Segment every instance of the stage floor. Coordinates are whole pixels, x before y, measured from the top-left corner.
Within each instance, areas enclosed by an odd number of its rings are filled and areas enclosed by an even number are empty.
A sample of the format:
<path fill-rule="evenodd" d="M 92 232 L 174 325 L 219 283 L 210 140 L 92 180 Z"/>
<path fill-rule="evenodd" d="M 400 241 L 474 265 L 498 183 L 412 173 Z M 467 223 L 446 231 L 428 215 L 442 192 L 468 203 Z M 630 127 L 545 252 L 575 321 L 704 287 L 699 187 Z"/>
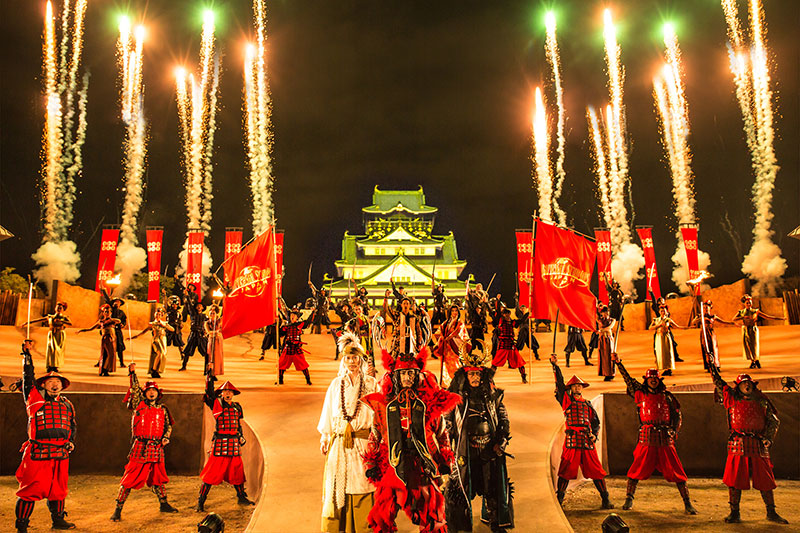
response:
<path fill-rule="evenodd" d="M 287 372 L 284 387 L 275 386 L 276 376 L 275 350 L 268 352 L 266 361 L 259 361 L 261 335 L 249 334 L 225 342 L 225 376 L 244 392 L 238 398 L 244 406 L 246 419 L 260 437 L 266 460 L 266 472 L 261 494 L 249 530 L 260 532 L 318 532 L 323 463 L 316 426 L 327 386 L 338 370 L 338 363 L 333 361 L 334 347 L 330 335 L 304 335 L 313 385 L 307 387 L 301 373 L 291 370 Z M 548 479 L 548 445 L 564 417 L 553 397 L 552 373 L 546 358 L 552 349 L 552 334 L 539 333 L 542 361 L 533 361 L 531 384 L 523 386 L 516 371 L 499 369 L 496 380 L 505 391 L 513 438 L 508 451 L 517 457 L 509 463 L 510 475 L 515 484 L 517 531 L 534 531 L 546 526 L 550 532 L 569 531 L 570 527 L 554 498 Z M 800 326 L 761 327 L 762 370 L 748 370 L 741 356 L 740 328 L 718 328 L 718 334 L 724 378 L 732 380 L 740 372 L 748 371 L 758 379 L 800 374 Z M 93 366 L 97 359 L 100 341 L 97 331 L 77 335 L 70 329 L 67 338 L 66 365 L 60 370 L 73 381 L 75 390 L 122 389 L 127 387 L 126 371 L 120 370 L 110 378 L 100 378 Z M 667 381 L 668 386 L 709 383 L 709 376 L 703 371 L 697 329 L 676 331 L 681 357 L 686 360 Z M 638 376 L 653 363 L 651 332 L 622 332 L 618 352 L 633 375 Z M 177 372 L 179 362 L 177 352 L 170 347 L 166 372 L 160 382 L 166 390 L 199 391 L 203 390 L 202 359 L 198 354 L 191 360 L 187 372 Z M 19 345 L 25 331 L 0 326 L 0 373 L 7 385 L 20 371 Z M 595 367 L 584 367 L 579 355 L 572 359 L 572 368 L 563 370 L 566 376 L 576 373 L 593 385 L 586 392 L 589 398 L 603 392 L 625 390 L 621 377 L 607 383 L 597 376 Z M 133 350 L 126 351 L 126 363 L 135 359 L 143 375 L 149 354 L 149 334 L 133 341 Z M 31 334 L 37 341 L 37 370 L 44 372 L 45 328 L 35 328 Z M 566 334 L 558 333 L 556 345 L 562 365 Z M 404 516 L 398 523 L 400 532 L 417 531 Z M 612 500 L 622 502 L 624 491 L 612 490 Z M 3 491 L 2 510 L 14 496 Z M 438 361 L 430 359 L 428 369 L 438 371 Z M 489 531 L 481 524 L 475 531 Z"/>

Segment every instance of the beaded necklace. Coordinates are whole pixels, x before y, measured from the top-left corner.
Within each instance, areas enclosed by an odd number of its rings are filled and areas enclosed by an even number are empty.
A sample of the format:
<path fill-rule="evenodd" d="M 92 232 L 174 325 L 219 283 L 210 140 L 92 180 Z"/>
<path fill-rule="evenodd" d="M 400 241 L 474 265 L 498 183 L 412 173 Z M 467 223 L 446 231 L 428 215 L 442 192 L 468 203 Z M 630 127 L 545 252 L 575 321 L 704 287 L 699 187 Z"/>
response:
<path fill-rule="evenodd" d="M 353 436 L 354 430 L 350 422 L 357 417 L 361 407 L 361 402 L 359 401 L 362 396 L 364 381 L 363 376 L 359 376 L 359 385 L 356 404 L 353 414 L 349 415 L 346 410 L 345 391 L 345 377 L 342 378 L 340 382 L 340 401 L 342 417 L 344 418 L 347 423 L 343 437 L 343 444 L 345 448 L 349 449 L 353 448 L 354 444 Z"/>

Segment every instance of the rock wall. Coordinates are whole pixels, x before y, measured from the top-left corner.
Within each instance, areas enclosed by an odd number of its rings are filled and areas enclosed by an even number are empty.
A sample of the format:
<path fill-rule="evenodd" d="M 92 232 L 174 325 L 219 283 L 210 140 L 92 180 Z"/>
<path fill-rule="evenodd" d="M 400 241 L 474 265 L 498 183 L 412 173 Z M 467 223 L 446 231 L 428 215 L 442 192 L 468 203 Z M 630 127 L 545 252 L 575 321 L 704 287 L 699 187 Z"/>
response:
<path fill-rule="evenodd" d="M 74 327 L 79 328 L 91 327 L 98 319 L 100 306 L 104 303 L 102 295 L 98 292 L 56 280 L 53 287 L 51 304 L 46 312 L 52 312 L 56 302 L 62 301 L 68 304 L 67 313 Z M 150 322 L 154 308 L 154 304 L 126 299 L 123 309 L 127 316 L 132 330 L 140 330 L 145 328 Z"/>

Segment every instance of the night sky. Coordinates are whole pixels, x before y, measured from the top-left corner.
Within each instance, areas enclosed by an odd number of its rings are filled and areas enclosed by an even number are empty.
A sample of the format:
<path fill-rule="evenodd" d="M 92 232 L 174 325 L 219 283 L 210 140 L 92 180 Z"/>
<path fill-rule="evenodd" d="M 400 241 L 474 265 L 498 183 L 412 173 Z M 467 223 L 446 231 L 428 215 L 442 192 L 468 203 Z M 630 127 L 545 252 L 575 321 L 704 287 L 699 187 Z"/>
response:
<path fill-rule="evenodd" d="M 269 3 L 269 72 L 273 99 L 275 198 L 279 228 L 285 228 L 286 297 L 290 303 L 306 296 L 306 272 L 311 260 L 317 284 L 325 271 L 333 274 L 344 231 L 362 232 L 360 208 L 370 204 L 374 185 L 388 189 L 424 187 L 429 205 L 438 206 L 437 233 L 453 231 L 468 273 L 485 282 L 497 271 L 496 287 L 510 297 L 514 290 L 515 253 L 514 228 L 529 227 L 536 200 L 531 174 L 529 121 L 533 87 L 547 80 L 543 16 L 550 3 L 506 1 L 287 0 Z M 717 0 L 621 0 L 613 4 L 626 75 L 625 86 L 635 224 L 652 224 L 662 288 L 673 291 L 670 275 L 676 223 L 672 208 L 671 181 L 661 146 L 652 94 L 652 78 L 662 58 L 661 24 L 674 20 L 685 61 L 701 248 L 711 254 L 715 285 L 739 280 L 741 259 L 750 247 L 753 218 L 750 191 L 753 178 L 727 61 L 725 23 Z M 88 133 L 71 236 L 83 258 L 81 285 L 94 286 L 101 224 L 120 222 L 123 126 L 118 114 L 115 54 L 118 13 L 126 10 L 135 21 L 143 14 L 149 35 L 145 45 L 145 112 L 150 125 L 146 194 L 140 217 L 142 242 L 145 225 L 165 225 L 165 263 L 172 273 L 186 228 L 173 73 L 175 65 L 197 65 L 202 3 L 179 0 L 130 1 L 89 0 L 84 66 L 90 71 Z M 41 243 L 38 192 L 43 111 L 41 53 L 44 1 L 1 3 L 2 78 L 0 93 L 0 223 L 19 237 L 0 243 L 0 263 L 27 275 L 33 265 L 30 256 Z M 562 202 L 576 230 L 590 233 L 600 222 L 585 119 L 585 106 L 606 104 L 601 2 L 574 0 L 551 3 L 556 6 L 567 115 L 566 182 Z M 243 46 L 252 25 L 248 0 L 216 2 L 218 44 L 224 56 L 214 166 L 213 227 L 209 244 L 217 266 L 222 259 L 225 226 L 242 226 L 250 238 L 249 196 L 241 114 Z M 765 1 L 776 105 L 778 174 L 774 206 L 776 238 L 793 277 L 800 271 L 800 243 L 784 236 L 800 223 L 799 51 L 796 34 L 800 17 L 795 1 Z M 721 227 L 725 216 L 731 221 L 734 238 Z"/>

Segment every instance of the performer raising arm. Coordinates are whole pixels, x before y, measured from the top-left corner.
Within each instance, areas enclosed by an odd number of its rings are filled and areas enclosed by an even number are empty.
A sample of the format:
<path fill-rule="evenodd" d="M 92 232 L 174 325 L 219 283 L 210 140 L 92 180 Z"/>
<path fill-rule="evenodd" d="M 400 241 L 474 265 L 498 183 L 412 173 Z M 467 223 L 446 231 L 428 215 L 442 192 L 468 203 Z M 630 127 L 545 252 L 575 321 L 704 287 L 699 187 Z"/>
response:
<path fill-rule="evenodd" d="M 760 357 L 760 348 L 759 331 L 757 323 L 759 319 L 783 320 L 783 317 L 775 317 L 767 314 L 756 308 L 753 308 L 753 301 L 751 295 L 746 295 L 741 298 L 744 307 L 738 311 L 733 321 L 742 321 L 743 357 L 751 362 L 749 368 L 761 368 Z"/>
<path fill-rule="evenodd" d="M 152 338 L 148 371 L 151 377 L 156 378 L 160 378 L 166 367 L 166 360 L 167 338 L 168 333 L 174 333 L 174 329 L 166 320 L 166 314 L 163 307 L 158 307 L 155 312 L 154 320 L 143 330 L 131 338 L 136 339 L 148 331 L 152 331 Z"/>
<path fill-rule="evenodd" d="M 112 318 L 111 313 L 111 308 L 107 303 L 100 307 L 101 315 L 97 322 L 89 328 L 79 330 L 76 334 L 91 331 L 98 328 L 102 328 L 101 343 L 101 351 L 100 358 L 96 366 L 99 366 L 99 375 L 108 377 L 110 372 L 116 372 L 115 356 L 116 354 L 116 340 L 115 327 L 120 323 L 119 319 Z"/>
<path fill-rule="evenodd" d="M 123 506 L 132 489 L 139 489 L 146 485 L 151 488 L 158 498 L 160 505 L 160 513 L 178 513 L 176 509 L 168 503 L 165 486 L 169 479 L 165 470 L 164 447 L 169 443 L 172 430 L 173 419 L 166 406 L 161 403 L 162 393 L 155 381 L 147 381 L 144 388 L 140 388 L 135 369 L 135 362 L 128 366 L 130 381 L 130 387 L 125 399 L 127 406 L 133 413 L 131 424 L 133 442 L 120 484 L 115 510 L 111 517 L 111 521 L 120 521 Z"/>
<path fill-rule="evenodd" d="M 33 341 L 25 340 L 22 345 L 23 365 L 22 391 L 28 417 L 27 429 L 28 439 L 22 446 L 22 460 L 15 474 L 20 487 L 16 494 L 16 530 L 21 533 L 26 533 L 35 502 L 47 498 L 52 520 L 52 528 L 59 530 L 73 529 L 75 525 L 65 520 L 64 501 L 68 491 L 69 454 L 73 451 L 76 427 L 74 406 L 60 393 L 70 386 L 70 381 L 56 372 L 50 372 L 35 380 L 34 367 L 30 350 Z"/>

